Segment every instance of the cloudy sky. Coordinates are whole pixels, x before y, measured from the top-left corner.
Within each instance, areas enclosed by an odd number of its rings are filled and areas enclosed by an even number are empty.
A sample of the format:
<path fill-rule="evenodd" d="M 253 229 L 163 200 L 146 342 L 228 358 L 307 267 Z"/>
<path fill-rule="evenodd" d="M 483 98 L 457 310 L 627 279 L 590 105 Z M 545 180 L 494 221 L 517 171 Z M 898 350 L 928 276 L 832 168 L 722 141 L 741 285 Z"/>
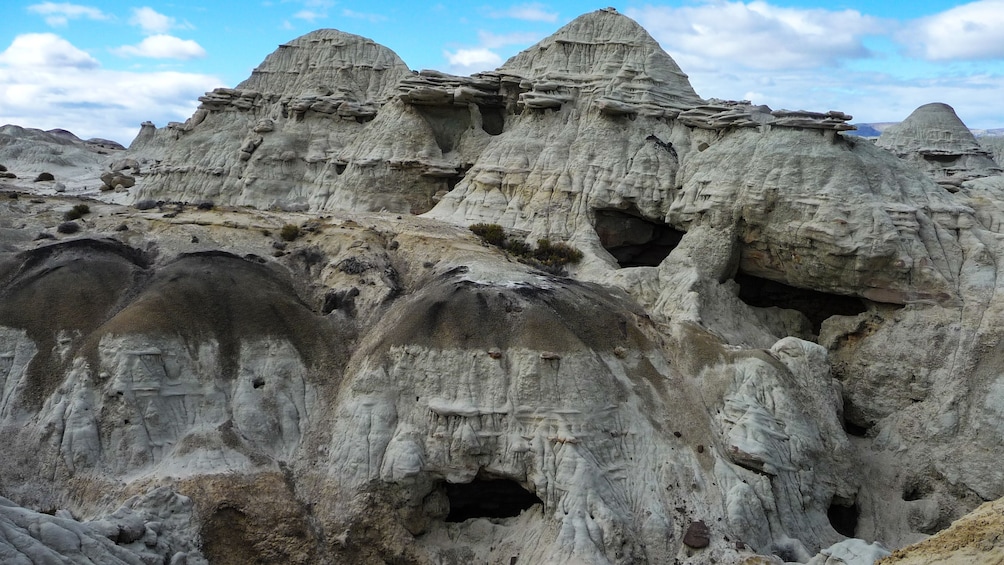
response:
<path fill-rule="evenodd" d="M 430 68 L 461 74 L 496 68 L 509 57 L 545 37 L 581 13 L 611 5 L 610 1 L 568 0 L 484 3 L 448 0 L 426 3 L 398 0 L 279 0 L 135 2 L 101 1 L 79 3 L 3 0 L 0 12 L 0 123 L 45 129 L 66 128 L 83 138 L 102 137 L 128 144 L 146 119 L 159 126 L 188 118 L 197 106 L 197 97 L 217 86 L 234 86 L 280 44 L 317 28 L 327 27 L 367 36 L 395 50 L 412 69 Z M 952 1 L 920 0 L 683 0 L 646 2 L 631 0 L 613 6 L 642 23 L 689 75 L 697 93 L 706 98 L 745 99 L 777 109 L 840 110 L 854 115 L 857 122 L 900 121 L 921 104 L 937 101 L 950 104 L 971 128 L 1004 128 L 1004 0 Z"/>

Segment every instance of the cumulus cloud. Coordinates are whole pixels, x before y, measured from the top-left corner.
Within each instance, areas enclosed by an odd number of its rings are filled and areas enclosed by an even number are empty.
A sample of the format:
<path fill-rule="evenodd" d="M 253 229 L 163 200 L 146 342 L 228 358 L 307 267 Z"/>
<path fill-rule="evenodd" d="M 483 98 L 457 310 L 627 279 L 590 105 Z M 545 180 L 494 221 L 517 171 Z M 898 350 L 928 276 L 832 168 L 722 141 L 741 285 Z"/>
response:
<path fill-rule="evenodd" d="M 67 68 L 90 69 L 98 66 L 99 62 L 86 52 L 79 49 L 58 35 L 50 33 L 33 33 L 16 36 L 10 46 L 0 54 L 0 65 L 16 68 Z"/>
<path fill-rule="evenodd" d="M 133 15 L 129 22 L 139 27 L 146 33 L 155 34 L 162 34 L 177 26 L 175 18 L 162 14 L 149 7 L 133 8 Z"/>
<path fill-rule="evenodd" d="M 473 48 L 471 49 L 459 49 L 455 51 L 444 51 L 444 55 L 448 61 L 450 72 L 461 75 L 467 75 L 477 72 L 495 69 L 502 63 L 502 59 L 499 55 L 487 48 Z"/>
<path fill-rule="evenodd" d="M 898 41 L 905 46 L 911 55 L 934 61 L 959 60 L 980 60 L 1004 57 L 1004 0 L 981 0 L 959 6 L 937 14 L 911 22 L 896 36 Z"/>
<path fill-rule="evenodd" d="M 541 34 L 534 32 L 516 32 L 504 34 L 497 34 L 483 30 L 478 31 L 479 42 L 478 46 L 460 48 L 454 51 L 446 50 L 443 53 L 447 63 L 449 72 L 460 75 L 467 75 L 477 72 L 493 70 L 500 66 L 505 59 L 494 50 L 514 46 L 527 47 L 541 39 Z"/>
<path fill-rule="evenodd" d="M 863 42 L 863 36 L 881 33 L 888 26 L 882 20 L 850 10 L 783 8 L 758 0 L 751 2 L 710 0 L 698 5 L 681 7 L 655 6 L 627 10 L 627 14 L 644 26 L 685 69 L 724 65 L 765 70 L 836 66 L 843 60 L 868 57 L 872 55 Z"/>
<path fill-rule="evenodd" d="M 489 16 L 495 18 L 511 18 L 529 21 L 550 22 L 556 22 L 559 16 L 557 12 L 548 11 L 547 6 L 539 3 L 527 3 L 514 6 L 504 10 L 493 10 L 489 12 Z"/>
<path fill-rule="evenodd" d="M 137 45 L 127 45 L 111 50 L 116 54 L 121 56 L 187 60 L 204 57 L 207 53 L 195 40 L 185 40 L 169 35 L 159 34 L 147 37 Z"/>
<path fill-rule="evenodd" d="M 43 2 L 45 3 L 31 5 L 26 8 L 30 12 L 43 16 L 47 24 L 54 27 L 62 27 L 67 25 L 69 20 L 74 19 L 85 18 L 93 20 L 107 20 L 111 17 L 103 13 L 100 9 L 88 6 L 65 3 Z"/>
<path fill-rule="evenodd" d="M 183 121 L 193 113 L 198 104 L 197 98 L 205 92 L 223 85 L 220 79 L 208 75 L 174 72 L 131 72 L 113 71 L 101 68 L 97 61 L 65 40 L 52 34 L 30 34 L 17 37 L 0 55 L 0 105 L 0 122 L 42 129 L 64 128 L 83 138 L 100 137 L 128 144 L 137 133 L 141 122 L 149 120 L 164 126 L 168 121 Z"/>

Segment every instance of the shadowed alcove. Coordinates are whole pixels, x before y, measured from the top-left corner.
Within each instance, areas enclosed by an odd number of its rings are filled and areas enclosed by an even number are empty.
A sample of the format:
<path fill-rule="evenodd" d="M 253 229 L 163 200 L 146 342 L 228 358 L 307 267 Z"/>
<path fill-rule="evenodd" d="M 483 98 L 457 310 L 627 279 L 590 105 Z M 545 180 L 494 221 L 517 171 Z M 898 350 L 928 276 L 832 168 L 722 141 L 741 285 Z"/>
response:
<path fill-rule="evenodd" d="M 445 489 L 451 507 L 446 522 L 461 522 L 474 518 L 506 518 L 518 516 L 522 511 L 542 502 L 537 496 L 525 489 L 516 482 L 511 480 L 485 477 L 479 474 L 471 483 L 446 483 Z"/>
<path fill-rule="evenodd" d="M 747 305 L 763 308 L 774 307 L 797 310 L 803 314 L 811 323 L 813 333 L 818 335 L 823 321 L 832 316 L 852 316 L 865 312 L 867 308 L 864 302 L 859 298 L 794 287 L 786 284 L 739 272 L 734 279 L 740 286 L 739 297 Z"/>
<path fill-rule="evenodd" d="M 667 224 L 643 218 L 635 207 L 623 210 L 609 209 L 595 209 L 595 222 L 594 226 L 602 245 L 617 261 L 620 267 L 658 266 L 680 242 L 685 232 L 677 230 Z"/>

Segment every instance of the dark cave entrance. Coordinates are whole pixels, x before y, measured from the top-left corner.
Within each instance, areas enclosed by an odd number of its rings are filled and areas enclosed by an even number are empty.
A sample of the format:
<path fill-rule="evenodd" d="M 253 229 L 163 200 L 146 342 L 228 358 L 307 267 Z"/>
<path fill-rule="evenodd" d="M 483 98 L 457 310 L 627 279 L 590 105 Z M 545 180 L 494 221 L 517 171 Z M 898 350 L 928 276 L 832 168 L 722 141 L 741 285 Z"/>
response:
<path fill-rule="evenodd" d="M 843 426 L 846 433 L 851 436 L 865 438 L 870 430 L 871 426 L 863 426 L 850 420 L 845 413 L 843 420 Z"/>
<path fill-rule="evenodd" d="M 478 106 L 482 119 L 482 130 L 493 136 L 499 135 L 504 131 L 505 120 L 504 107 L 498 106 L 491 106 L 480 104 Z"/>
<path fill-rule="evenodd" d="M 833 528 L 840 534 L 851 538 L 855 537 L 855 533 L 857 528 L 860 512 L 860 507 L 852 501 L 848 501 L 838 498 L 834 498 L 829 507 L 827 513 L 828 520 Z"/>
<path fill-rule="evenodd" d="M 543 504 L 539 498 L 512 480 L 485 478 L 480 475 L 469 483 L 447 483 L 445 487 L 450 506 L 446 522 L 461 522 L 474 518 L 506 518 L 518 516 L 522 511 L 530 508 L 536 504 Z"/>
<path fill-rule="evenodd" d="M 620 267 L 658 266 L 680 242 L 685 232 L 675 229 L 667 224 L 653 221 L 643 218 L 638 210 L 632 207 L 626 210 L 604 209 L 594 210 L 595 222 L 594 226 L 602 245 L 617 261 Z"/>
<path fill-rule="evenodd" d="M 782 283 L 738 272 L 734 279 L 740 285 L 739 298 L 748 305 L 761 308 L 774 307 L 797 310 L 807 317 L 812 326 L 813 334 L 818 335 L 823 321 L 832 316 L 852 316 L 868 311 L 865 303 L 859 298 L 822 292 L 795 287 Z"/>

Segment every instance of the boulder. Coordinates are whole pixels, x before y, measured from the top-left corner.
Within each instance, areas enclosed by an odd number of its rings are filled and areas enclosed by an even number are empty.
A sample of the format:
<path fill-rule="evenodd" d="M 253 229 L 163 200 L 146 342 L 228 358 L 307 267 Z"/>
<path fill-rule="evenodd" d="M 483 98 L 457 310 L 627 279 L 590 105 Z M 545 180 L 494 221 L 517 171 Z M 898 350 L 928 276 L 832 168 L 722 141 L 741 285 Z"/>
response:
<path fill-rule="evenodd" d="M 119 187 L 130 188 L 135 185 L 135 177 L 121 172 L 108 171 L 102 174 L 100 178 L 103 184 L 102 190 L 112 190 Z"/>

